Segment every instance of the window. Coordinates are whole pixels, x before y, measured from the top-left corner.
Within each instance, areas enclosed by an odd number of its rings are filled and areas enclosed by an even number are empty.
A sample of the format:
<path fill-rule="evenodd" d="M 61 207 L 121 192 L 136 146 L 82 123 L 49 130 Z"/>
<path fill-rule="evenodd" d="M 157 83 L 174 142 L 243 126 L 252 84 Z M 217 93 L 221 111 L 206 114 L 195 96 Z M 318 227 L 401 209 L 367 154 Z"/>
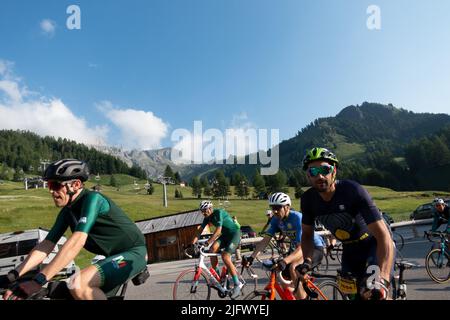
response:
<path fill-rule="evenodd" d="M 18 251 L 18 256 L 24 255 L 28 255 L 30 252 L 38 243 L 37 239 L 33 239 L 31 240 L 27 240 L 21 241 L 19 242 Z"/>
<path fill-rule="evenodd" d="M 175 244 L 177 240 L 177 238 L 174 234 L 173 236 L 166 237 L 158 239 L 158 246 L 167 246 L 173 244 Z"/>
<path fill-rule="evenodd" d="M 16 256 L 16 242 L 12 242 L 14 243 L 8 243 L 0 244 L 0 258 L 5 258 L 12 257 Z"/>

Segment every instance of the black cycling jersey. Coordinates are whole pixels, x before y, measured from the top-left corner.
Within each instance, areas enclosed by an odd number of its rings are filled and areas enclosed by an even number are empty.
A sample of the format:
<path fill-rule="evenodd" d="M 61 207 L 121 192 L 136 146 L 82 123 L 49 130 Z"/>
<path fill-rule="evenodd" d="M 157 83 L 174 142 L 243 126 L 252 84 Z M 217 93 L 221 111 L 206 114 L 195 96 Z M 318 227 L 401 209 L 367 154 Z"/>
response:
<path fill-rule="evenodd" d="M 336 189 L 332 199 L 328 202 L 324 201 L 316 189 L 311 188 L 304 193 L 301 198 L 301 210 L 303 214 L 303 224 L 314 226 L 316 219 L 328 229 L 335 237 L 343 242 L 356 241 L 371 237 L 369 236 L 367 225 L 382 219 L 381 214 L 368 193 L 362 186 L 355 182 L 350 180 L 338 180 L 336 183 Z"/>

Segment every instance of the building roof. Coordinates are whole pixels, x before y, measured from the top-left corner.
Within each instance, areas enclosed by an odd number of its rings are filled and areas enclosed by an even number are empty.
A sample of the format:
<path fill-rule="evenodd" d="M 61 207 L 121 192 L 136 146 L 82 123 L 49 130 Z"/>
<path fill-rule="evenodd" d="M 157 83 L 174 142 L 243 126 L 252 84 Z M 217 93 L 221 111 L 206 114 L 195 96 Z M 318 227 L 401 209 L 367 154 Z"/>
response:
<path fill-rule="evenodd" d="M 184 212 L 161 217 L 152 218 L 146 220 L 136 221 L 137 226 L 143 234 L 153 233 L 186 227 L 200 225 L 203 221 L 204 217 L 198 209 L 190 211 Z"/>

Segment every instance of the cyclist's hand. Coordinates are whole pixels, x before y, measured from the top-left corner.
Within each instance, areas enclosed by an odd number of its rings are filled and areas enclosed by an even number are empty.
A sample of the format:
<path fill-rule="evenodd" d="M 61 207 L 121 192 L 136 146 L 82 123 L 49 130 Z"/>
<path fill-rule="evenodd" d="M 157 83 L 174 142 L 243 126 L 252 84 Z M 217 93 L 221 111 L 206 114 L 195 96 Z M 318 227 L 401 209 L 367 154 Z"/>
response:
<path fill-rule="evenodd" d="M 362 295 L 363 299 L 368 300 L 387 300 L 389 291 L 388 286 L 378 281 L 377 280 L 374 284 L 374 288 L 370 289 L 366 288 L 363 292 Z"/>
<path fill-rule="evenodd" d="M 42 290 L 42 285 L 37 282 L 38 281 L 32 280 L 28 280 L 30 281 L 20 282 L 16 282 L 11 286 L 10 293 L 7 298 L 5 293 L 5 299 L 12 300 L 22 299 L 25 299 L 31 297 L 37 293 Z"/>
<path fill-rule="evenodd" d="M 281 271 L 281 272 L 285 270 L 287 265 L 284 259 L 282 259 L 278 261 L 272 268 L 272 270 L 274 270 Z"/>
<path fill-rule="evenodd" d="M 309 260 L 305 260 L 304 263 L 301 264 L 296 267 L 296 271 L 303 275 L 307 274 L 308 272 L 312 270 L 312 262 Z"/>

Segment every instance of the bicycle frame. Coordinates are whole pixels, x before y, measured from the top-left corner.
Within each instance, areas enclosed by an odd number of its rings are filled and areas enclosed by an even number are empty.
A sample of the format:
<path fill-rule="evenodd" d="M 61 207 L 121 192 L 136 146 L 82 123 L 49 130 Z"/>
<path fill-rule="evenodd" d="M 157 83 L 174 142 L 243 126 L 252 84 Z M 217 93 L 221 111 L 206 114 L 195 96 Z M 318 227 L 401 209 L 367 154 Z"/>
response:
<path fill-rule="evenodd" d="M 217 273 L 211 266 L 209 269 L 205 262 L 205 257 L 218 257 L 222 255 L 219 253 L 208 253 L 204 252 L 204 248 L 199 248 L 200 256 L 198 261 L 195 266 L 195 270 L 196 270 L 194 278 L 194 285 L 198 281 L 200 277 L 202 272 L 206 275 L 211 282 L 210 287 L 218 290 L 221 294 L 226 294 L 229 290 L 226 285 L 222 286 L 221 279 L 227 275 L 228 269 L 224 265 L 220 277 Z M 241 287 L 245 285 L 245 280 L 240 278 L 241 283 Z"/>

